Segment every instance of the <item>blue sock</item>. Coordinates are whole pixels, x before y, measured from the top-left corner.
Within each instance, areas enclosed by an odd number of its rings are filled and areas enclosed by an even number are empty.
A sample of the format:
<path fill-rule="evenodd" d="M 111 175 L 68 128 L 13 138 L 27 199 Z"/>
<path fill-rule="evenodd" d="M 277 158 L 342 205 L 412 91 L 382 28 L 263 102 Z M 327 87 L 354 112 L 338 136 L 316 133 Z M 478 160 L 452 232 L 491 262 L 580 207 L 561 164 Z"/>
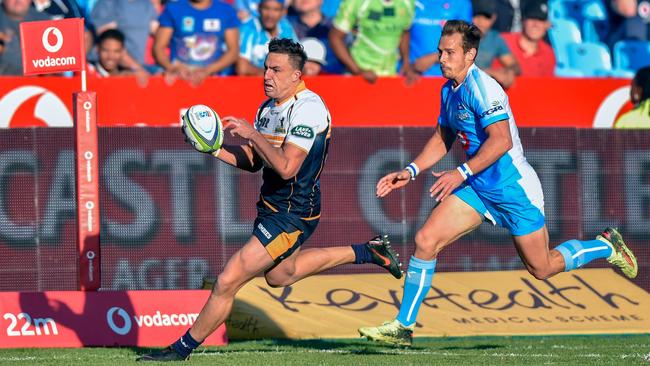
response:
<path fill-rule="evenodd" d="M 603 258 L 608 258 L 612 253 L 611 247 L 599 240 L 595 240 L 581 241 L 573 239 L 565 242 L 557 246 L 555 249 L 561 253 L 564 258 L 565 264 L 565 271 L 569 271 L 574 269 L 579 268 L 596 259 Z"/>
<path fill-rule="evenodd" d="M 195 349 L 203 342 L 199 342 L 193 339 L 188 330 L 186 333 L 175 342 L 171 346 L 177 353 L 184 357 L 186 357 L 190 355 L 194 349 Z"/>
<path fill-rule="evenodd" d="M 357 264 L 372 263 L 372 257 L 370 252 L 365 242 L 362 244 L 355 244 L 351 245 L 352 248 L 355 254 L 355 262 L 353 263 Z"/>
<path fill-rule="evenodd" d="M 415 322 L 420 306 L 430 288 L 437 260 L 435 259 L 430 261 L 422 260 L 412 256 L 410 260 L 404 285 L 404 290 L 400 310 L 397 319 L 402 325 L 409 326 Z"/>

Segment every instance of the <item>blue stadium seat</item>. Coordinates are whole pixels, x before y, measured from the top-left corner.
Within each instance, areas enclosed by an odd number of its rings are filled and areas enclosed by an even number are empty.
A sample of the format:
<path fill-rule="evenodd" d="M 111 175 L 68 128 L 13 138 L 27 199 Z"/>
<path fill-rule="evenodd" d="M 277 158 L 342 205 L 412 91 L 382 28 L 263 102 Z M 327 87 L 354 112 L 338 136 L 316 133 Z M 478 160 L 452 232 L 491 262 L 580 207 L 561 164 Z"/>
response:
<path fill-rule="evenodd" d="M 558 68 L 561 69 L 568 68 L 568 59 L 567 48 L 569 44 L 578 44 L 582 42 L 581 34 L 577 25 L 573 20 L 565 19 L 557 19 L 552 22 L 552 26 L 548 33 L 549 38 L 554 51 Z"/>
<path fill-rule="evenodd" d="M 597 42 L 601 40 L 601 37 L 605 35 L 609 26 L 608 23 L 607 11 L 605 6 L 603 0 L 549 0 L 549 17 L 552 23 L 560 19 L 571 20 L 575 21 L 581 31 L 582 39 L 588 42 Z"/>
<path fill-rule="evenodd" d="M 582 21 L 582 32 L 584 40 L 590 42 L 597 42 L 601 40 L 601 35 L 604 35 L 608 27 L 608 22 L 607 11 L 604 4 L 601 0 L 587 0 L 583 2 L 581 11 Z"/>
<path fill-rule="evenodd" d="M 626 40 L 618 41 L 614 46 L 613 56 L 614 58 L 614 65 L 616 69 L 624 70 L 632 72 L 635 72 L 642 67 L 650 65 L 650 42 L 646 41 Z"/>
<path fill-rule="evenodd" d="M 569 68 L 581 70 L 586 77 L 613 76 L 611 60 L 611 57 L 607 46 L 601 43 L 591 42 L 584 42 L 580 44 L 571 44 L 567 47 L 569 63 Z"/>

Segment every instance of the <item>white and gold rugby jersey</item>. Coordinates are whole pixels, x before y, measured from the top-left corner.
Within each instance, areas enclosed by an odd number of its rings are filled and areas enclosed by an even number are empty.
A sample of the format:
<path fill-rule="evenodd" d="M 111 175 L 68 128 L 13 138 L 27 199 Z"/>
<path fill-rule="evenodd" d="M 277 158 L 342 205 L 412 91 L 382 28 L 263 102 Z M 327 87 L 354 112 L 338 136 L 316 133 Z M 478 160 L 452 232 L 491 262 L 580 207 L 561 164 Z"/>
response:
<path fill-rule="evenodd" d="M 278 103 L 273 99 L 266 100 L 258 110 L 254 123 L 255 127 L 274 147 L 279 148 L 286 144 L 291 144 L 305 151 L 307 155 L 296 176 L 286 180 L 282 179 L 272 168 L 265 166 L 263 170 L 263 182 L 258 210 L 269 210 L 290 213 L 305 219 L 317 219 L 320 215 L 320 183 L 319 179 L 325 163 L 327 155 L 331 130 L 331 118 L 328 110 L 321 97 L 306 88 L 305 83 L 301 82 L 295 95 L 288 99 Z"/>

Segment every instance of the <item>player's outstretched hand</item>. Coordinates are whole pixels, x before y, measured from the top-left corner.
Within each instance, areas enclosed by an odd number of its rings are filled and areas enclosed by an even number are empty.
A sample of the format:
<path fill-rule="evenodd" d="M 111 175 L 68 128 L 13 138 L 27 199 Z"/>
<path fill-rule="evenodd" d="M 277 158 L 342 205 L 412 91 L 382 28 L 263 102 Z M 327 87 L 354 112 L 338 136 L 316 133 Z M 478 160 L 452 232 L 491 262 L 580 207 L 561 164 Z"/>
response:
<path fill-rule="evenodd" d="M 391 173 L 381 178 L 377 184 L 376 189 L 376 195 L 381 198 L 387 196 L 391 192 L 396 189 L 402 188 L 410 182 L 411 176 L 405 169 L 401 171 Z"/>
<path fill-rule="evenodd" d="M 465 181 L 457 169 L 453 170 L 446 171 L 440 172 L 432 172 L 433 176 L 438 178 L 435 183 L 431 186 L 430 190 L 430 196 L 435 198 L 438 202 L 442 201 L 454 191 L 458 187 Z"/>
<path fill-rule="evenodd" d="M 231 116 L 227 116 L 221 120 L 225 123 L 224 131 L 225 130 L 229 131 L 232 136 L 239 136 L 245 139 L 251 139 L 255 133 L 257 133 L 253 126 L 243 119 L 236 118 Z"/>

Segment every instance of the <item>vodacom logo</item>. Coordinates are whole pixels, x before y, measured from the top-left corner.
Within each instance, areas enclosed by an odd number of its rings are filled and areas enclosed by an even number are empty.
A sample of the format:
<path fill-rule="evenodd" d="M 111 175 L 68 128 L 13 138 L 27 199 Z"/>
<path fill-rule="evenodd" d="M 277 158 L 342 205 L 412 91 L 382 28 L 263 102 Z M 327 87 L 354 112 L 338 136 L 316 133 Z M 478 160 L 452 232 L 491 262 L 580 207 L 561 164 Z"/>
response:
<path fill-rule="evenodd" d="M 598 109 L 594 118 L 593 125 L 594 128 L 612 128 L 615 122 L 617 116 L 621 110 L 629 100 L 630 92 L 630 86 L 624 86 L 613 91 L 603 100 Z"/>
<path fill-rule="evenodd" d="M 11 126 L 17 126 L 21 125 L 21 121 L 13 121 L 13 118 L 19 108 L 33 98 L 38 98 L 33 111 L 33 116 L 45 122 L 48 126 L 55 127 L 69 127 L 73 126 L 73 120 L 68 108 L 59 97 L 50 91 L 40 86 L 21 86 L 9 92 L 0 98 L 0 128 L 7 128 Z"/>
<path fill-rule="evenodd" d="M 106 319 L 109 326 L 114 333 L 121 335 L 126 335 L 130 331 L 132 326 L 132 322 L 128 313 L 123 309 L 119 307 L 112 307 L 107 311 L 106 315 Z M 123 325 L 119 326 L 115 323 L 114 318 L 115 312 L 122 319 Z"/>
<path fill-rule="evenodd" d="M 48 27 L 44 32 L 42 36 L 42 43 L 45 49 L 50 53 L 54 53 L 60 50 L 63 44 L 63 37 L 62 33 L 58 28 L 54 27 Z M 51 34 L 57 39 L 53 46 L 49 41 L 49 35 Z"/>

